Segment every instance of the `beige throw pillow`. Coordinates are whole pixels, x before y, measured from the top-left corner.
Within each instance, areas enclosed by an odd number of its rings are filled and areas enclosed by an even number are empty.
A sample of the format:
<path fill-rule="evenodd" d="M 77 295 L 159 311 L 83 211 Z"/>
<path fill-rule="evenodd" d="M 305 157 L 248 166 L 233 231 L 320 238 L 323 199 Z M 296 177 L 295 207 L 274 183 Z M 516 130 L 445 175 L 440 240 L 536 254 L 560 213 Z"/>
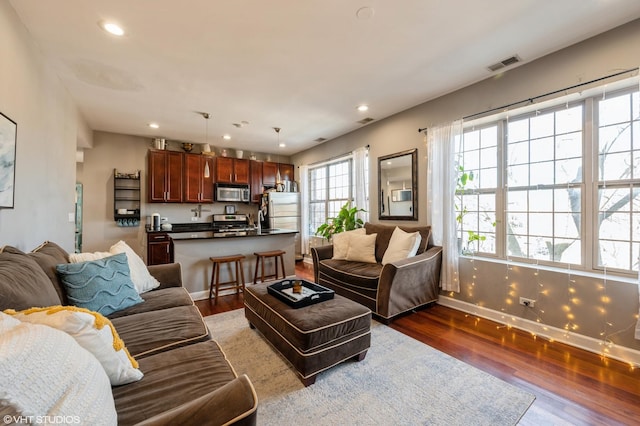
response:
<path fill-rule="evenodd" d="M 354 230 L 342 232 L 332 236 L 333 248 L 333 255 L 332 259 L 341 260 L 346 259 L 348 250 L 350 243 L 351 237 L 355 235 L 364 235 L 367 231 L 363 228 L 359 228 Z"/>
<path fill-rule="evenodd" d="M 376 263 L 375 252 L 375 246 L 377 234 L 354 235 L 351 236 L 348 250 L 346 260 L 370 263 Z"/>
<path fill-rule="evenodd" d="M 408 233 L 402 230 L 398 227 L 396 227 L 390 239 L 388 247 L 383 257 L 382 261 L 382 265 L 415 256 L 419 247 L 421 240 L 420 232 Z"/>

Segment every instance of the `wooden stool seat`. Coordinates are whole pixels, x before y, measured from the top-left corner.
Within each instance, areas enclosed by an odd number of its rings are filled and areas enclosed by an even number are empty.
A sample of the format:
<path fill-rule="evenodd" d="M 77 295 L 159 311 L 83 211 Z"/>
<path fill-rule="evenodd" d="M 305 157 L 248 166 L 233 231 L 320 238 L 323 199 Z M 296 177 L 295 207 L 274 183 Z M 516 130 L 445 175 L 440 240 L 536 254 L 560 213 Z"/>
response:
<path fill-rule="evenodd" d="M 215 290 L 214 303 L 216 305 L 221 286 L 225 286 L 221 289 L 228 289 L 235 290 L 238 295 L 241 289 L 244 294 L 245 287 L 245 283 L 243 265 L 243 261 L 246 257 L 244 255 L 236 254 L 237 255 L 232 255 L 213 257 L 209 258 L 213 262 L 213 266 L 211 279 L 209 297 L 210 301 Z M 220 282 L 220 269 L 221 265 L 226 263 L 233 263 L 235 267 L 235 279 L 225 282 Z"/>
<path fill-rule="evenodd" d="M 261 264 L 261 282 L 265 282 L 265 278 L 273 278 L 278 279 L 278 257 L 282 268 L 282 279 L 286 278 L 283 256 L 286 252 L 282 250 L 271 250 L 273 251 L 257 252 L 253 253 L 256 257 L 256 265 L 254 275 L 253 283 L 256 284 L 257 282 L 258 269 Z M 270 258 L 274 258 L 275 273 L 270 275 L 265 275 L 265 260 Z"/>

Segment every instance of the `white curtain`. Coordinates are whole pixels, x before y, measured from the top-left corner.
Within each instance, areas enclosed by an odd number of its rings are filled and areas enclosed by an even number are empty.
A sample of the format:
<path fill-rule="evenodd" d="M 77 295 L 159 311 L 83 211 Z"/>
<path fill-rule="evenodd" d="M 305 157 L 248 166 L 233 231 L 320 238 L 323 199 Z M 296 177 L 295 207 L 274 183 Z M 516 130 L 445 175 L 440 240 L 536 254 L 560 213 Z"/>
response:
<path fill-rule="evenodd" d="M 366 210 L 366 212 L 360 212 L 357 216 L 365 222 L 368 222 L 370 209 L 369 202 L 369 196 L 368 173 L 369 169 L 368 164 L 368 147 L 362 147 L 353 151 L 354 165 L 354 170 L 355 206 L 362 209 Z"/>
<path fill-rule="evenodd" d="M 458 268 L 458 249 L 454 202 L 457 174 L 455 156 L 456 144 L 462 136 L 462 121 L 458 120 L 451 123 L 427 129 L 427 223 L 431 225 L 434 243 L 443 247 L 443 260 L 441 276 L 441 288 L 446 291 L 460 292 Z"/>
<path fill-rule="evenodd" d="M 299 168 L 300 179 L 301 207 L 301 227 L 300 231 L 301 243 L 301 250 L 303 255 L 307 255 L 310 254 L 309 241 L 310 237 L 309 232 L 309 169 L 308 165 L 301 165 Z"/>

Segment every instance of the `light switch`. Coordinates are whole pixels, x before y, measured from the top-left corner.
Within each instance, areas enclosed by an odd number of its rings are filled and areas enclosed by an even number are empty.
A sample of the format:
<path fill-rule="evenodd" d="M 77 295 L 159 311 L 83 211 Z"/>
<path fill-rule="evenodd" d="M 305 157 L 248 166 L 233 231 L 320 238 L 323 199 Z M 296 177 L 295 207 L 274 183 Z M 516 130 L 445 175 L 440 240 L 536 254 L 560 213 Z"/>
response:
<path fill-rule="evenodd" d="M 73 223 L 75 222 L 75 213 L 68 213 L 68 222 Z"/>

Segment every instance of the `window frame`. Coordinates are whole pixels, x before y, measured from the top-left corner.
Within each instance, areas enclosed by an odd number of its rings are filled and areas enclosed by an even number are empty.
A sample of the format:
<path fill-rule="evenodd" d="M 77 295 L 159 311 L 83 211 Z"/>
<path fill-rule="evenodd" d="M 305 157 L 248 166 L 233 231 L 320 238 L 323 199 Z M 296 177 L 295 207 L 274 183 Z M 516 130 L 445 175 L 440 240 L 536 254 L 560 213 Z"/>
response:
<path fill-rule="evenodd" d="M 634 269 L 634 236 L 632 227 L 629 237 L 631 265 L 629 270 L 598 265 L 598 257 L 600 253 L 599 214 L 599 191 L 605 181 L 608 187 L 624 185 L 627 189 L 640 187 L 640 175 L 628 180 L 601 181 L 599 170 L 600 128 L 598 112 L 599 102 L 605 87 L 601 86 L 577 98 L 571 95 L 548 101 L 537 107 L 532 105 L 515 110 L 481 118 L 464 124 L 463 135 L 470 129 L 476 130 L 494 125 L 498 126 L 497 162 L 498 166 L 497 186 L 495 193 L 496 231 L 496 253 L 474 252 L 472 256 L 480 258 L 514 261 L 525 264 L 546 266 L 554 268 L 569 268 L 586 272 L 599 273 L 607 272 L 626 277 L 638 277 L 638 271 Z M 509 122 L 541 114 L 551 113 L 582 104 L 582 153 L 581 157 L 582 177 L 581 182 L 543 185 L 532 185 L 530 180 L 524 185 L 508 187 L 508 131 L 507 127 Z M 529 257 L 512 256 L 508 254 L 507 216 L 508 210 L 508 193 L 511 188 L 527 191 L 548 188 L 559 189 L 569 186 L 578 188 L 581 194 L 580 207 L 580 228 L 578 237 L 580 241 L 580 263 L 576 264 Z M 637 82 L 631 83 L 627 82 L 621 89 L 605 93 L 607 98 L 631 93 L 633 103 L 633 94 L 640 92 Z M 634 148 L 633 137 L 640 136 L 632 132 L 631 137 L 631 158 L 635 160 L 635 153 L 640 152 Z M 640 215 L 634 210 L 632 204 L 630 208 L 631 222 Z M 484 190 L 475 188 L 464 193 L 481 194 Z M 553 138 L 559 136 L 554 123 Z M 629 123 L 636 121 L 632 110 Z M 555 229 L 552 230 L 553 238 L 557 238 Z M 456 156 L 463 162 L 456 148 Z M 529 157 L 526 164 L 534 164 Z M 527 228 L 527 239 L 531 234 Z M 527 215 L 531 212 L 528 204 Z M 554 154 L 554 162 L 559 161 Z M 529 133 L 529 145 L 532 138 Z M 551 214 L 555 212 L 555 204 Z"/>
<path fill-rule="evenodd" d="M 309 201 L 308 212 L 308 221 L 310 228 L 314 227 L 314 221 L 312 217 L 313 213 L 312 205 L 317 204 L 324 204 L 324 209 L 325 215 L 323 224 L 327 222 L 329 218 L 333 217 L 330 212 L 330 203 L 341 200 L 345 200 L 343 204 L 347 202 L 354 202 L 354 187 L 355 183 L 354 174 L 354 160 L 352 155 L 341 157 L 309 167 L 308 174 Z M 338 198 L 332 199 L 329 197 L 330 191 L 330 176 L 329 171 L 331 167 L 342 163 L 347 163 L 348 171 L 347 175 L 349 180 L 348 184 L 344 186 L 348 187 L 348 199 Z M 324 180 L 325 178 L 324 199 L 315 202 L 312 196 L 313 192 L 312 178 L 314 171 L 324 168 L 326 170 Z M 310 235 L 314 235 L 315 229 L 309 229 Z"/>

